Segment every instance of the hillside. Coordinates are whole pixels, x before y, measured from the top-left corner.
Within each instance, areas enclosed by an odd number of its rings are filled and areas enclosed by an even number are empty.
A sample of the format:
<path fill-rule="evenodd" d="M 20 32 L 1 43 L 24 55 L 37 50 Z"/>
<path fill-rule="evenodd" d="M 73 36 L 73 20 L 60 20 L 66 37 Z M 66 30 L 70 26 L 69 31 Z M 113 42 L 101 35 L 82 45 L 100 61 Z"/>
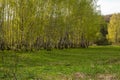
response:
<path fill-rule="evenodd" d="M 105 15 L 103 16 L 106 22 L 109 23 L 110 19 L 112 15 L 113 14 L 108 14 L 110 15 Z"/>

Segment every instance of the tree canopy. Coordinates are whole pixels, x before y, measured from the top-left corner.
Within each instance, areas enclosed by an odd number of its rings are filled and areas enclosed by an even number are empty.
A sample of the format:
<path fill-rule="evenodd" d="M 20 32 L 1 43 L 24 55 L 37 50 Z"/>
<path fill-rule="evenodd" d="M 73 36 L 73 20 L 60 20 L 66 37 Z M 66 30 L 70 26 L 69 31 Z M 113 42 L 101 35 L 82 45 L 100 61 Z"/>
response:
<path fill-rule="evenodd" d="M 116 44 L 117 42 L 117 44 L 120 43 L 120 14 L 119 13 L 117 14 L 113 14 L 110 20 L 110 22 L 108 26 L 108 38 L 110 42 L 111 40 L 111 42 Z"/>
<path fill-rule="evenodd" d="M 88 47 L 90 43 L 92 43 L 97 39 L 99 34 L 100 34 L 100 25 L 101 17 L 98 11 L 97 10 L 96 0 L 0 0 L 0 38 L 1 44 L 0 42 L 1 49 L 5 49 L 22 50 L 43 49 L 42 48 L 46 49 L 57 48 L 63 49 L 61 48 L 80 47 Z"/>

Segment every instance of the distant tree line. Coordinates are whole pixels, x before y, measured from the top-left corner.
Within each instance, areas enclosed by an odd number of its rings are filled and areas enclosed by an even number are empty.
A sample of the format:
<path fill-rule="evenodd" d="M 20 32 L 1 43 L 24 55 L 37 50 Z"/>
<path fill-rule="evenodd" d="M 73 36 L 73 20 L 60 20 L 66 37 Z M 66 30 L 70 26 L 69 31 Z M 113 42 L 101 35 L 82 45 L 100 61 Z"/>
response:
<path fill-rule="evenodd" d="M 101 20 L 103 20 L 100 27 L 100 31 L 102 35 L 103 36 L 99 36 L 99 38 L 96 42 L 97 45 L 120 45 L 120 13 L 113 13 L 115 14 L 111 14 L 102 16 L 103 19 Z"/>
<path fill-rule="evenodd" d="M 96 0 L 0 0 L 0 49 L 3 50 L 31 50 L 36 49 L 34 50 L 45 49 L 50 50 L 53 48 L 63 49 L 66 48 L 72 48 L 81 47 L 86 48 L 91 44 L 92 44 L 98 40 L 100 35 L 101 35 L 100 30 L 100 24 L 102 21 L 100 13 L 97 10 Z"/>

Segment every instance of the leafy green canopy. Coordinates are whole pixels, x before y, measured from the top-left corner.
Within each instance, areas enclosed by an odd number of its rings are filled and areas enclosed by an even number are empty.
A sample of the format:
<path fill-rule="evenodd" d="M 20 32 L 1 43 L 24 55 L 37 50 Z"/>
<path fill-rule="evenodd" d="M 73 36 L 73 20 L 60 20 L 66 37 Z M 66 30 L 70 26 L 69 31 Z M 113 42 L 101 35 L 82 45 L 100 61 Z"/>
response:
<path fill-rule="evenodd" d="M 96 1 L 94 0 L 0 0 L 0 9 L 1 27 L 2 29 L 0 30 L 1 36 L 0 34 L 1 46 L 5 49 L 31 49 L 49 48 L 53 48 L 76 47 L 80 47 L 81 45 L 82 44 L 86 46 L 88 46 L 89 42 L 91 42 L 91 43 L 95 41 L 99 35 L 99 29 L 100 17 L 99 12 L 95 9 L 97 8 Z"/>
<path fill-rule="evenodd" d="M 120 43 L 120 14 L 113 14 L 110 20 L 110 22 L 108 26 L 108 37 L 109 41 L 111 41 L 113 43 Z"/>

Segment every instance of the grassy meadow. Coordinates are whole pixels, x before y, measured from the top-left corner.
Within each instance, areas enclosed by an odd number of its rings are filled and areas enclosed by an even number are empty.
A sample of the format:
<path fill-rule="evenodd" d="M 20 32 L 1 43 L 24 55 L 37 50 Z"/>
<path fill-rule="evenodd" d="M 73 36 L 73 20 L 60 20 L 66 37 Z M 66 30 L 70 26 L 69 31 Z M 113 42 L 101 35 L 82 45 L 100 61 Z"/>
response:
<path fill-rule="evenodd" d="M 105 46 L 105 47 L 100 46 L 98 47 L 90 47 L 86 49 L 81 48 L 73 49 L 68 49 L 60 50 L 54 49 L 51 51 L 42 50 L 38 51 L 30 52 L 24 52 L 6 51 L 0 51 L 0 80 L 120 80 L 120 47 L 109 46 Z"/>

